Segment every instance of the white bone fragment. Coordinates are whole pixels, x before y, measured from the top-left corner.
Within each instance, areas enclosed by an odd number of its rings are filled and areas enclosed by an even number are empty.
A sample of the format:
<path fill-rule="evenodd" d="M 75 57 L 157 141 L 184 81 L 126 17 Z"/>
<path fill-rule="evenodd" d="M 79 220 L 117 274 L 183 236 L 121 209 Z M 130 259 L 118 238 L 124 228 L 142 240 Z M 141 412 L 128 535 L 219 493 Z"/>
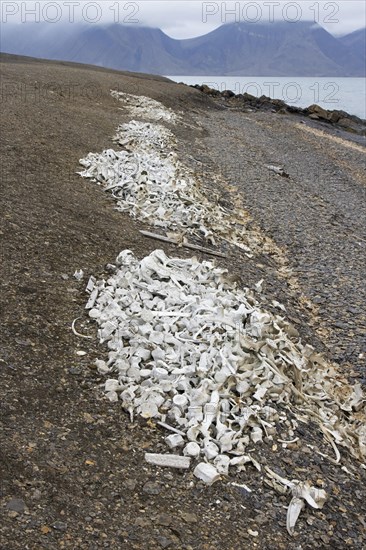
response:
<path fill-rule="evenodd" d="M 315 509 L 322 508 L 327 497 L 326 493 L 324 490 L 313 487 L 308 483 L 295 482 L 291 484 L 293 497 L 288 508 L 287 515 L 287 529 L 290 535 L 294 535 L 294 528 L 300 513 L 305 504 L 304 500 Z"/>
<path fill-rule="evenodd" d="M 258 388 L 256 392 L 253 394 L 253 398 L 259 401 L 261 401 L 263 397 L 264 397 L 268 390 L 262 384 L 262 386 Z"/>
<path fill-rule="evenodd" d="M 121 390 L 120 384 L 119 384 L 118 380 L 112 379 L 107 379 L 105 383 L 105 391 L 108 392 L 113 391 L 117 392 L 117 391 Z"/>
<path fill-rule="evenodd" d="M 93 319 L 99 319 L 101 316 L 101 312 L 100 310 L 96 308 L 91 308 L 89 312 L 89 316 Z"/>
<path fill-rule="evenodd" d="M 98 296 L 99 290 L 98 288 L 94 288 L 91 293 L 88 301 L 85 307 L 85 309 L 92 309 Z"/>
<path fill-rule="evenodd" d="M 208 485 L 211 485 L 217 481 L 221 479 L 221 477 L 216 468 L 212 464 L 201 462 L 195 468 L 193 474 L 198 478 Z"/>
<path fill-rule="evenodd" d="M 327 498 L 327 494 L 323 489 L 319 489 L 312 486 L 307 482 L 303 483 L 300 483 L 293 488 L 293 494 L 302 498 L 311 506 L 314 508 L 319 509 L 323 508 L 325 502 Z"/>
<path fill-rule="evenodd" d="M 255 428 L 254 426 L 251 432 L 250 437 L 254 444 L 255 443 L 256 443 L 263 440 L 263 432 L 261 428 L 256 426 Z"/>
<path fill-rule="evenodd" d="M 110 400 L 109 401 L 113 402 L 117 402 L 118 400 L 118 395 L 116 391 L 109 391 L 106 393 L 106 397 Z"/>
<path fill-rule="evenodd" d="M 72 330 L 72 331 L 76 336 L 81 337 L 87 339 L 91 339 L 92 337 L 92 336 L 80 334 L 77 330 L 76 332 L 75 325 L 76 321 L 82 317 L 79 317 L 74 319 L 71 326 Z"/>
<path fill-rule="evenodd" d="M 213 462 L 217 470 L 220 474 L 228 475 L 228 471 L 230 463 L 231 458 L 227 455 L 221 455 L 223 454 L 216 456 Z"/>
<path fill-rule="evenodd" d="M 102 374 L 106 374 L 111 371 L 110 370 L 105 361 L 97 359 L 95 362 L 96 367 L 99 373 Z"/>
<path fill-rule="evenodd" d="M 300 438 L 296 437 L 291 440 L 287 440 L 277 439 L 277 441 L 281 443 L 286 445 L 288 444 L 292 444 L 298 441 L 299 439 Z"/>
<path fill-rule="evenodd" d="M 257 282 L 254 286 L 255 286 L 256 290 L 258 293 L 262 293 L 263 289 L 263 285 L 264 281 L 262 278 L 261 280 Z"/>
<path fill-rule="evenodd" d="M 98 331 L 101 343 L 107 340 L 115 331 L 118 327 L 117 323 L 112 321 L 108 321 L 104 324 L 103 328 Z"/>
<path fill-rule="evenodd" d="M 188 399 L 186 395 L 182 394 L 178 394 L 173 397 L 173 403 L 178 406 L 178 407 L 183 408 L 188 404 Z"/>
<path fill-rule="evenodd" d="M 286 173 L 283 167 L 271 165 L 268 165 L 267 167 L 268 169 L 276 174 L 286 178 L 290 177 L 288 176 L 290 175 Z"/>
<path fill-rule="evenodd" d="M 76 270 L 73 275 L 75 279 L 79 281 L 83 279 L 84 275 L 84 272 L 81 268 L 80 270 Z"/>
<path fill-rule="evenodd" d="M 163 454 L 145 453 L 145 459 L 148 463 L 164 467 L 169 467 L 181 469 L 188 469 L 190 466 L 190 461 L 191 461 L 190 457 L 183 456 L 171 454 Z"/>
<path fill-rule="evenodd" d="M 297 497 L 293 497 L 288 507 L 286 525 L 288 533 L 292 536 L 294 533 L 294 529 L 297 521 L 302 509 L 305 505 L 303 499 Z"/>
<path fill-rule="evenodd" d="M 138 409 L 140 413 L 143 418 L 152 418 L 158 416 L 159 412 L 157 404 L 153 400 L 149 400 L 143 403 L 142 403 Z"/>
<path fill-rule="evenodd" d="M 219 453 L 219 447 L 212 441 L 208 441 L 204 443 L 204 453 L 206 457 L 209 461 L 213 460 Z"/>
<path fill-rule="evenodd" d="M 239 484 L 235 482 L 232 482 L 231 485 L 236 487 L 245 489 L 248 493 L 252 492 L 252 488 L 251 490 L 246 484 Z"/>
<path fill-rule="evenodd" d="M 180 430 L 177 429 L 172 426 L 170 426 L 164 422 L 158 421 L 157 424 L 158 424 L 164 428 L 180 435 L 185 436 L 186 434 Z"/>
<path fill-rule="evenodd" d="M 165 438 L 165 440 L 168 446 L 172 449 L 178 447 L 182 447 L 184 444 L 184 438 L 179 434 L 171 434 Z"/>
<path fill-rule="evenodd" d="M 183 454 L 187 456 L 194 457 L 198 457 L 200 454 L 200 450 L 201 452 L 200 446 L 195 442 L 189 442 L 185 447 L 183 451 Z"/>
<path fill-rule="evenodd" d="M 94 288 L 96 282 L 96 278 L 94 276 L 90 276 L 90 277 L 87 284 L 86 288 L 86 292 L 90 294 Z"/>

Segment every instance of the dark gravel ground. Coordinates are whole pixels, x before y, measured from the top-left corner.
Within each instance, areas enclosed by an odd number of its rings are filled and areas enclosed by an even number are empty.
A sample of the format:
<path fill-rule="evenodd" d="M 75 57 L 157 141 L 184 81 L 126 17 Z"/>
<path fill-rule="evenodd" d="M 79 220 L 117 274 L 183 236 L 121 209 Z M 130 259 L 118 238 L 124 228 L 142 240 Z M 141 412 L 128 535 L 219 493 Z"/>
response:
<path fill-rule="evenodd" d="M 100 190 L 75 174 L 81 157 L 109 146 L 116 127 L 126 115 L 109 95 L 111 88 L 152 97 L 175 109 L 184 111 L 187 122 L 201 121 L 204 127 L 176 129 L 182 156 L 203 178 L 203 184 L 230 207 L 234 198 L 253 214 L 253 223 L 283 248 L 287 267 L 297 268 L 296 281 L 279 275 L 277 256 L 264 252 L 250 259 L 234 250 L 228 250 L 229 259 L 222 262 L 249 287 L 263 277 L 267 281 L 264 299 L 276 298 L 285 304 L 291 319 L 306 339 L 339 361 L 339 368 L 362 379 L 362 365 L 357 359 L 360 352 L 364 293 L 361 237 L 366 238 L 361 219 L 364 189 L 358 175 L 364 170 L 360 152 L 313 136 L 295 127 L 293 119 L 260 113 L 242 114 L 226 112 L 195 90 L 153 77 L 126 74 L 89 67 L 0 56 L 3 115 L 1 119 L 2 196 L 0 225 L 1 251 L 1 430 L 0 548 L 5 550 L 77 548 L 90 550 L 102 548 L 259 549 L 366 548 L 365 471 L 343 451 L 345 471 L 310 450 L 306 443 L 327 453 L 331 452 L 312 425 L 301 425 L 301 444 L 275 451 L 265 443 L 255 451 L 259 463 L 273 465 L 278 473 L 290 478 L 308 479 L 313 485 L 326 488 L 329 498 L 323 510 L 303 510 L 293 539 L 286 532 L 286 509 L 290 498 L 274 491 L 254 467 L 207 488 L 189 473 L 158 469 L 144 462 L 144 451 L 165 452 L 164 432 L 140 420 L 131 426 L 123 410 L 106 402 L 99 386 L 103 381 L 93 368 L 94 360 L 106 352 L 94 340 L 82 340 L 71 334 L 71 320 L 83 315 L 85 283 L 74 280 L 73 271 L 82 268 L 86 275 L 100 275 L 121 249 L 131 248 L 139 258 L 155 249 L 156 242 L 142 238 L 138 230 L 144 226 L 113 210 L 113 203 Z M 267 172 L 265 163 L 283 163 L 291 177 L 287 181 Z M 220 172 L 235 184 L 233 192 L 212 181 Z M 189 255 L 187 251 L 158 243 L 169 254 Z M 319 305 L 319 312 L 301 299 L 303 293 Z M 93 335 L 95 328 L 84 318 L 82 329 Z M 231 485 L 232 481 L 248 485 L 253 492 Z"/>
<path fill-rule="evenodd" d="M 206 126 L 210 131 L 210 136 L 205 142 L 209 156 L 221 167 L 229 182 L 235 186 L 245 208 L 257 222 L 266 234 L 273 238 L 289 260 L 289 266 L 302 291 L 313 303 L 318 312 L 317 329 L 328 336 L 325 342 L 328 348 L 329 356 L 366 385 L 366 295 L 365 272 L 366 242 L 366 145 L 355 144 L 337 136 L 337 131 L 326 131 L 319 135 L 320 125 L 316 128 L 300 123 L 301 118 L 269 113 L 254 114 L 226 111 L 220 115 L 216 113 L 206 118 Z M 267 169 L 268 165 L 282 166 L 290 178 L 279 176 Z"/>

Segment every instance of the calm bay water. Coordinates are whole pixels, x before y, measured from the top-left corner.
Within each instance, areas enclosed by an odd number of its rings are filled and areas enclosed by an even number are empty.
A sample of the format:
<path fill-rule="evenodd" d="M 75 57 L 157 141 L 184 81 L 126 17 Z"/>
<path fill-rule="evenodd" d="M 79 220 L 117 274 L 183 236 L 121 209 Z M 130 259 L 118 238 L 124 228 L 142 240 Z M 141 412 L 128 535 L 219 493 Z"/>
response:
<path fill-rule="evenodd" d="M 343 110 L 364 119 L 366 118 L 366 78 L 327 78 L 309 77 L 305 78 L 295 77 L 256 77 L 184 76 L 167 76 L 175 82 L 183 82 L 190 85 L 199 84 L 205 84 L 220 91 L 231 90 L 237 94 L 246 92 L 258 97 L 265 95 L 277 99 L 282 99 L 288 104 L 300 107 L 306 107 L 315 103 L 328 110 Z"/>

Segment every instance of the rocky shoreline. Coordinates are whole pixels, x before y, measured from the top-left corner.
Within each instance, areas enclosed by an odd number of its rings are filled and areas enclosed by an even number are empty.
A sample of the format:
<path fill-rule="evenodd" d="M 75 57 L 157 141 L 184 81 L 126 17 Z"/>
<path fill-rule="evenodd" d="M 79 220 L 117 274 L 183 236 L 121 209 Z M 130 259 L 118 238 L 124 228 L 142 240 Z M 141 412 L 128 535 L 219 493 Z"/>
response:
<path fill-rule="evenodd" d="M 316 104 L 310 105 L 307 109 L 289 105 L 285 101 L 278 99 L 272 99 L 264 95 L 259 98 L 248 93 L 240 94 L 236 94 L 230 90 L 225 90 L 221 92 L 206 85 L 196 85 L 191 86 L 214 99 L 222 102 L 229 107 L 235 109 L 248 112 L 253 111 L 268 111 L 280 114 L 289 114 L 300 115 L 309 119 L 324 122 L 333 127 L 362 136 L 366 136 L 366 120 L 361 119 L 342 110 L 327 110 Z"/>

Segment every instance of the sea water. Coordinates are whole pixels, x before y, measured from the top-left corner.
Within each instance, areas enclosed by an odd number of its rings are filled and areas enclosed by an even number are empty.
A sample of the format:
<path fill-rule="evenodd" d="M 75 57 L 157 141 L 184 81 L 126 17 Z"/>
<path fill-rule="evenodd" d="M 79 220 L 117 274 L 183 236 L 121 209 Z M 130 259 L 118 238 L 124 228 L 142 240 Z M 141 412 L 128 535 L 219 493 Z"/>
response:
<path fill-rule="evenodd" d="M 296 77 L 271 77 L 207 76 L 167 76 L 175 82 L 183 82 L 190 85 L 203 84 L 220 91 L 231 90 L 236 94 L 245 92 L 258 97 L 265 95 L 275 99 L 280 99 L 289 104 L 304 108 L 315 103 L 328 110 L 342 110 L 366 120 L 366 78 L 328 78 L 308 77 L 304 78 Z"/>

